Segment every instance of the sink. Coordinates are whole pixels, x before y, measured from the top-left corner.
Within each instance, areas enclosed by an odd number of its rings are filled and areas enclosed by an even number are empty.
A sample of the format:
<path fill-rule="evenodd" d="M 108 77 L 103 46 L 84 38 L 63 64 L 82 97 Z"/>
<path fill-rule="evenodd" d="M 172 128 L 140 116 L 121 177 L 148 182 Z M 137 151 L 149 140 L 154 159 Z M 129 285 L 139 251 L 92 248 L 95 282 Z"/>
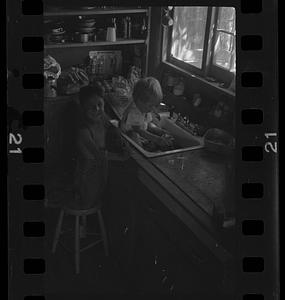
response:
<path fill-rule="evenodd" d="M 176 146 L 176 149 L 164 151 L 151 152 L 144 149 L 132 139 L 130 137 L 123 133 L 122 134 L 124 138 L 146 157 L 155 157 L 178 153 L 192 150 L 199 149 L 204 147 L 204 141 L 203 137 L 198 137 L 191 134 L 175 124 L 175 118 L 171 119 L 166 115 L 161 114 L 160 117 L 159 126 L 169 132 L 174 138 Z"/>

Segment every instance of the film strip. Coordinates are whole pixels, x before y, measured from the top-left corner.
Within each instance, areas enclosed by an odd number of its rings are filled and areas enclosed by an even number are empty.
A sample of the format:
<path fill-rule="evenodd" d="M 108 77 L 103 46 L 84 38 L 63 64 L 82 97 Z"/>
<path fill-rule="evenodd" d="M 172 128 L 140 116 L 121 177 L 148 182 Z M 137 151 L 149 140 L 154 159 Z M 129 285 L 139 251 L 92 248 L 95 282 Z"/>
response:
<path fill-rule="evenodd" d="M 236 264 L 237 284 L 235 299 L 253 300 L 270 299 L 279 299 L 279 252 L 278 211 L 278 75 L 277 48 L 277 2 L 257 0 L 225 1 L 215 1 L 215 6 L 232 6 L 236 7 L 237 35 L 236 120 L 236 189 L 237 221 L 236 232 L 238 240 Z M 42 1 L 24 0 L 22 1 L 7 1 L 8 19 L 7 53 L 8 59 L 8 122 L 7 126 L 8 142 L 8 217 L 9 239 L 8 245 L 9 253 L 9 291 L 11 299 L 45 299 L 44 274 L 46 270 L 45 259 L 45 215 L 44 210 L 45 192 L 43 167 L 45 158 L 44 152 L 43 65 L 43 57 L 44 41 L 42 36 L 43 28 L 43 5 Z M 213 1 L 194 1 L 192 5 L 213 5 Z"/>

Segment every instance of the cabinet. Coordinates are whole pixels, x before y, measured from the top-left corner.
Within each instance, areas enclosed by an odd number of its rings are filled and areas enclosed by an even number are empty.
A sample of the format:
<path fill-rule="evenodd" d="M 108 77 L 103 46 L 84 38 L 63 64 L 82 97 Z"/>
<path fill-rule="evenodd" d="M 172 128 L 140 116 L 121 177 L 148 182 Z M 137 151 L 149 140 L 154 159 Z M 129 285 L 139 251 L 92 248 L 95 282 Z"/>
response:
<path fill-rule="evenodd" d="M 184 295 L 196 297 L 194 299 L 212 299 L 214 294 L 219 299 L 231 299 L 231 293 L 233 293 L 233 286 L 229 287 L 232 273 L 226 273 L 226 266 L 215 258 L 212 254 L 182 222 L 175 216 L 146 188 L 142 187 L 141 196 L 138 202 L 139 219 L 138 217 L 140 241 L 137 245 L 136 250 L 135 262 L 137 266 L 139 282 L 139 288 L 145 292 L 156 293 L 175 296 L 179 297 Z M 228 286 L 229 291 L 225 290 Z"/>
<path fill-rule="evenodd" d="M 143 73 L 147 74 L 148 57 L 149 47 L 149 40 L 150 20 L 151 8 L 107 8 L 101 9 L 94 8 L 88 9 L 47 8 L 44 13 L 44 17 L 45 27 L 49 28 L 50 24 L 57 22 L 66 24 L 65 37 L 65 42 L 55 43 L 56 42 L 51 42 L 49 38 L 50 34 L 45 34 L 45 53 L 57 57 L 59 62 L 64 67 L 68 65 L 82 63 L 84 58 L 88 55 L 88 51 L 97 49 L 101 51 L 103 46 L 105 50 L 118 49 L 123 50 L 127 54 L 122 58 L 128 59 L 130 47 L 132 48 L 134 53 L 138 51 L 133 48 L 138 47 L 143 54 L 142 57 L 143 62 L 142 65 Z M 146 34 L 141 36 L 136 34 L 133 29 L 133 35 L 127 39 L 117 34 L 117 38 L 115 42 L 107 41 L 103 33 L 103 37 L 99 38 L 99 29 L 104 31 L 108 26 L 108 20 L 114 17 L 120 20 L 125 16 L 129 16 L 133 19 L 132 28 L 135 29 L 143 19 L 145 20 L 146 30 Z M 80 42 L 75 38 L 77 29 L 76 23 L 80 18 L 91 18 L 96 21 L 95 25 L 96 27 L 97 37 L 93 36 L 89 36 L 89 40 L 86 42 Z M 119 23 L 117 27 L 119 29 Z"/>

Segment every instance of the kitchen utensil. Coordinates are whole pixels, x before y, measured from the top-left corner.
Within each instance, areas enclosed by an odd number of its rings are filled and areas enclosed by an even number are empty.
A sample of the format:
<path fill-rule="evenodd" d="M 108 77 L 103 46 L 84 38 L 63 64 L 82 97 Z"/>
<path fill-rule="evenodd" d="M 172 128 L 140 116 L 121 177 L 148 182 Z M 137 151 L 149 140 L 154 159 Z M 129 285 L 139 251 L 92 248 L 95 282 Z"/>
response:
<path fill-rule="evenodd" d="M 89 34 L 87 33 L 81 33 L 80 36 L 80 42 L 84 43 L 88 42 L 89 38 Z"/>

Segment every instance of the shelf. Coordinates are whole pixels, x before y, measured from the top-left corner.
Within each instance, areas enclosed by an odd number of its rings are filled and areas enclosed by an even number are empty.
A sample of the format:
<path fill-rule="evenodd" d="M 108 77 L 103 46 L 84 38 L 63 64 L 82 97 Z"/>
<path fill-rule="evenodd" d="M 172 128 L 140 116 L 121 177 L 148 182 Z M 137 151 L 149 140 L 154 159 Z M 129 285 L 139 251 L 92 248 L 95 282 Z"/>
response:
<path fill-rule="evenodd" d="M 125 40 L 121 39 L 123 40 L 117 40 L 116 42 L 102 41 L 91 42 L 81 43 L 72 43 L 52 44 L 45 44 L 44 48 L 46 49 L 57 48 L 64 48 L 81 47 L 100 46 L 115 45 L 134 44 L 142 44 L 146 42 L 144 39 L 135 39 Z"/>
<path fill-rule="evenodd" d="M 97 9 L 85 10 L 78 10 L 64 9 L 60 9 L 57 11 L 48 11 L 44 12 L 44 17 L 48 17 L 69 16 L 74 16 L 81 15 L 79 16 L 88 15 L 96 15 L 117 14 L 128 14 L 141 13 L 145 13 L 149 10 L 147 9 L 140 8 L 136 9 L 103 9 L 105 10 L 100 9 L 96 10 Z"/>

